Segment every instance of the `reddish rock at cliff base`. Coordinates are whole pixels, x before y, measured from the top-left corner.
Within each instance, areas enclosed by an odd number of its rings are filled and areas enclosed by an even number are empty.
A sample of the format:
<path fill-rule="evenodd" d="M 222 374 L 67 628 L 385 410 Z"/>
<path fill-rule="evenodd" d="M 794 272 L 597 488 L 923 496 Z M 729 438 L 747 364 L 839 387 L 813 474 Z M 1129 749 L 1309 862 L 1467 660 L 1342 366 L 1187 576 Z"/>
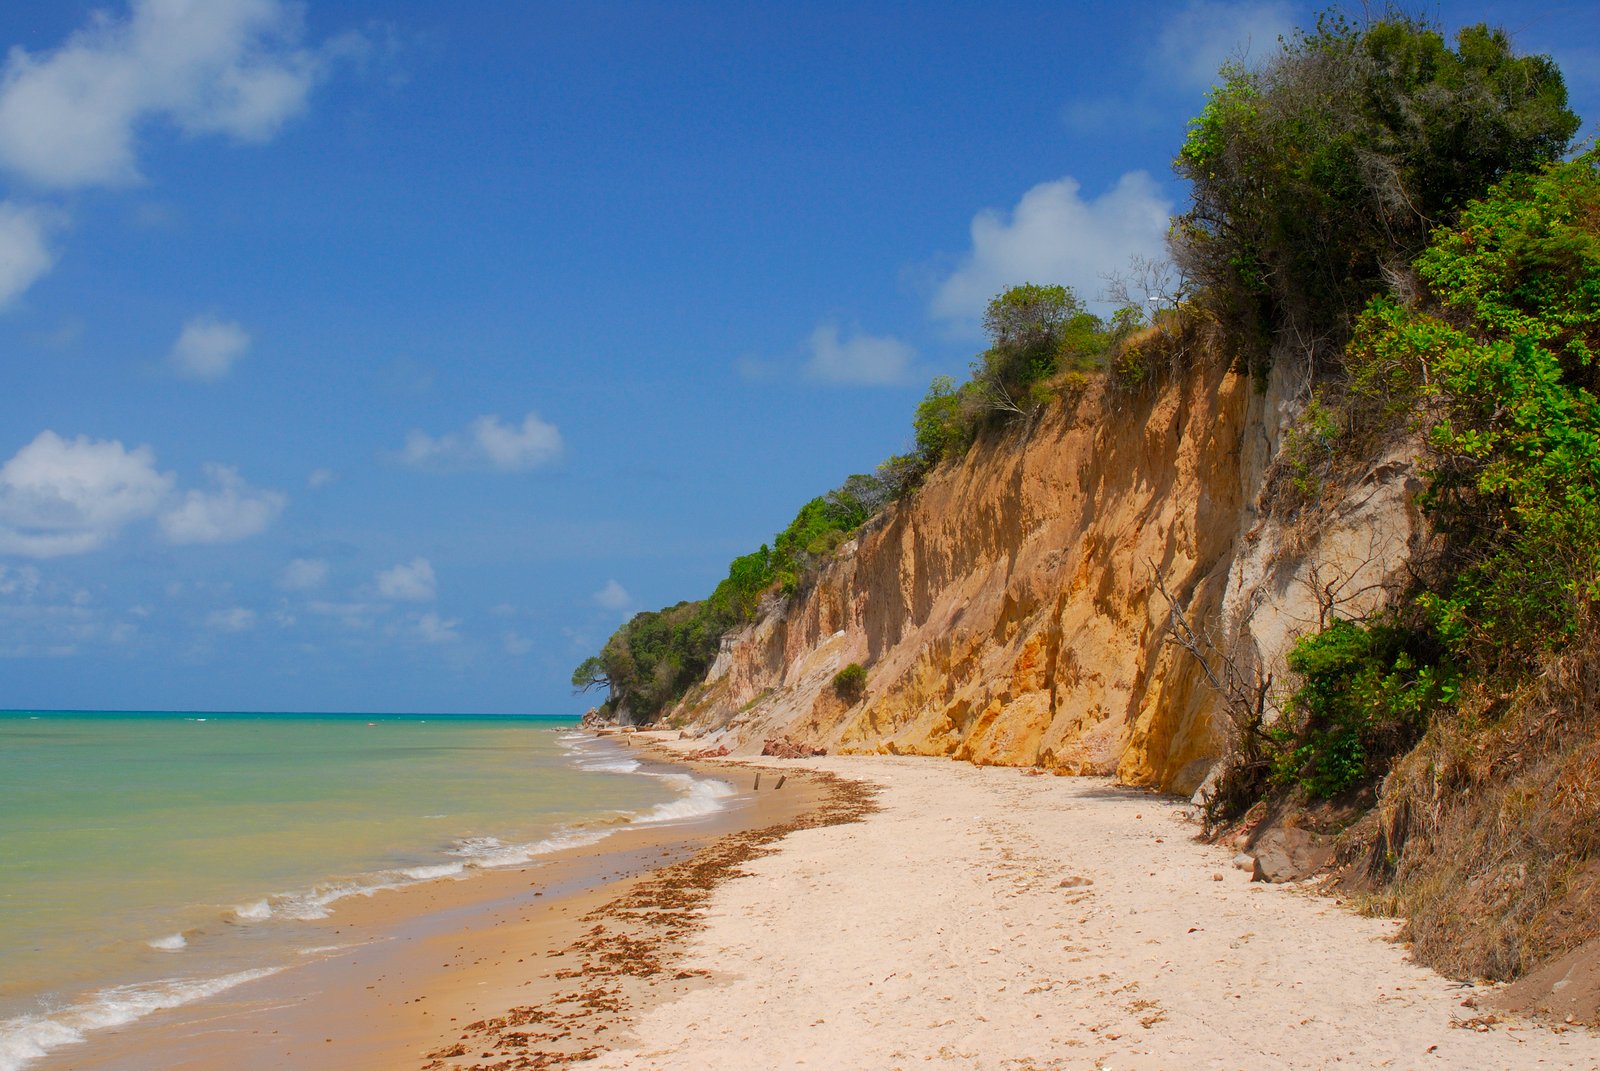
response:
<path fill-rule="evenodd" d="M 806 758 L 826 755 L 826 749 L 801 742 L 787 736 L 778 736 L 764 741 L 761 755 L 782 758 Z"/>
<path fill-rule="evenodd" d="M 1304 830 L 1293 828 L 1270 829 L 1258 839 L 1253 850 L 1254 857 L 1253 880 L 1277 883 L 1299 880 L 1317 872 L 1330 863 L 1333 854 L 1332 849 L 1324 840 Z"/>
<path fill-rule="evenodd" d="M 713 748 L 702 749 L 688 753 L 685 757 L 692 760 L 727 757 L 730 753 L 729 748 L 723 744 Z"/>

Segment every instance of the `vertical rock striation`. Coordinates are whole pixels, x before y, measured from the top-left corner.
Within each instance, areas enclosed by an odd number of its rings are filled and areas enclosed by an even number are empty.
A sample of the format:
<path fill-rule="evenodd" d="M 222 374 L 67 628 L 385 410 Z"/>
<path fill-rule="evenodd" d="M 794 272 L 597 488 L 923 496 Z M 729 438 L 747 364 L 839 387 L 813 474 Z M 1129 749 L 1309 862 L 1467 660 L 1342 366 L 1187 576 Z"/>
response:
<path fill-rule="evenodd" d="M 1275 673 L 1291 640 L 1330 611 L 1361 612 L 1383 601 L 1387 583 L 1402 571 L 1421 525 L 1412 506 L 1413 464 L 1405 455 L 1388 457 L 1315 521 L 1274 519 L 1260 509 L 1270 465 L 1294 406 L 1288 374 L 1280 373 L 1264 388 L 1215 361 L 1135 396 L 1098 385 L 1074 402 L 1052 405 L 1027 422 L 981 440 L 960 462 L 940 467 L 914 495 L 866 527 L 806 589 L 768 606 L 755 622 L 729 635 L 704 683 L 673 716 L 745 751 L 781 733 L 843 751 L 944 755 L 979 763 L 1037 765 L 1064 773 L 1114 774 L 1127 782 L 1187 793 L 1199 787 L 1228 744 L 1229 720 L 1197 657 L 1167 640 L 1171 609 L 1161 587 L 1226 658 L 1250 672 Z M 833 674 L 853 661 L 869 669 L 864 698 L 848 704 L 832 688 Z"/>

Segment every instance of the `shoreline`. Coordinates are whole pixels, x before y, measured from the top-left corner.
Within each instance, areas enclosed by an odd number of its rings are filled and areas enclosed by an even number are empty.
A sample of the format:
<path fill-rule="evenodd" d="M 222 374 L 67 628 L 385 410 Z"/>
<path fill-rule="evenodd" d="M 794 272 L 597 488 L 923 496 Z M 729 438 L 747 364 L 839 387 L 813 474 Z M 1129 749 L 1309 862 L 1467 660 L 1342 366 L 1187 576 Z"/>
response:
<path fill-rule="evenodd" d="M 494 1071 L 583 1066 L 608 1071 L 774 1067 L 905 1069 L 926 1064 L 1031 1071 L 1146 1068 L 1506 1067 L 1591 1068 L 1600 1063 L 1600 1036 L 1587 1028 L 1544 1025 L 1485 1012 L 1499 988 L 1462 986 L 1408 961 L 1394 921 L 1364 917 L 1305 885 L 1267 885 L 1232 866 L 1229 849 L 1200 842 L 1185 802 L 1093 778 L 1028 776 L 1034 771 L 914 758 L 687 760 L 697 743 L 638 733 L 650 756 L 726 780 L 766 777 L 751 807 L 689 837 L 644 836 L 617 851 L 575 850 L 568 882 L 547 866 L 502 874 L 502 887 L 418 911 L 380 896 L 361 906 L 392 924 L 401 907 L 411 922 L 347 958 L 333 957 L 120 1034 L 116 1054 L 38 1063 L 42 1071 L 230 1070 Z M 357 929 L 367 923 L 351 911 L 334 920 Z M 582 869 L 604 855 L 607 872 Z"/>
<path fill-rule="evenodd" d="M 314 924 L 322 938 L 317 954 L 219 993 L 127 1023 L 93 1031 L 80 1043 L 64 1045 L 26 1063 L 26 1071 L 138 1071 L 145 1068 L 246 1071 L 289 1066 L 306 1069 L 421 1067 L 424 1053 L 440 1051 L 457 1026 L 501 1014 L 538 988 L 539 979 L 525 978 L 530 949 L 559 951 L 584 937 L 575 924 L 591 911 L 623 896 L 660 869 L 683 861 L 726 838 L 787 821 L 812 810 L 821 790 L 808 778 L 793 778 L 782 792 L 740 790 L 731 807 L 692 821 L 620 828 L 598 843 L 563 849 L 520 866 L 481 871 L 466 879 L 423 882 L 338 901 L 329 917 Z M 639 747 L 636 758 L 704 778 L 738 783 L 742 779 L 736 766 L 689 761 L 664 749 Z M 589 1017 L 604 1034 L 621 1021 L 614 1010 Z"/>

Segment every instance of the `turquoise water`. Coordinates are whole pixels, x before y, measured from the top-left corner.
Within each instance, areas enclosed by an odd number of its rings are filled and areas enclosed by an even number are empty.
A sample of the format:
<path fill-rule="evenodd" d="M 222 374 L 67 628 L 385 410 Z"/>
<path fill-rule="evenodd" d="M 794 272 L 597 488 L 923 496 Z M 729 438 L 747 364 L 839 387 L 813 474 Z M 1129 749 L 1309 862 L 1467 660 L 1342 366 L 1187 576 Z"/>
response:
<path fill-rule="evenodd" d="M 282 965 L 300 922 L 324 916 L 339 899 L 386 886 L 469 876 L 476 868 L 525 863 L 560 847 L 597 840 L 623 823 L 682 819 L 717 808 L 731 791 L 721 784 L 643 768 L 623 750 L 577 733 L 575 719 L 399 715 L 288 715 L 0 712 L 0 1071 L 11 1071 L 56 1044 Z"/>

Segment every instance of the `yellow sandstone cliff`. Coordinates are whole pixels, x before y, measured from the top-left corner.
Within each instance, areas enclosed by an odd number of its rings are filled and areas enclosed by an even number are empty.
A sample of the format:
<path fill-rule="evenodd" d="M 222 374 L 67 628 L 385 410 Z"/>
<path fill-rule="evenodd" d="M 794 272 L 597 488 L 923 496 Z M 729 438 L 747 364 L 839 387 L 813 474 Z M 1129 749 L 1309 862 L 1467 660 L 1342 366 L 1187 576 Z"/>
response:
<path fill-rule="evenodd" d="M 1315 522 L 1269 518 L 1260 506 L 1271 463 L 1296 408 L 1292 373 L 1280 373 L 1264 387 L 1215 360 L 1142 392 L 1122 393 L 1102 383 L 980 442 L 963 460 L 936 470 L 916 493 L 864 529 L 806 590 L 768 605 L 755 622 L 729 635 L 705 682 L 674 713 L 672 719 L 739 751 L 758 750 L 764 738 L 784 733 L 835 750 L 946 755 L 979 763 L 1037 765 L 1062 773 L 1113 773 L 1126 782 L 1188 793 L 1200 787 L 1226 746 L 1231 723 L 1198 658 L 1168 640 L 1171 607 L 1157 580 L 1208 642 L 1214 671 L 1225 658 L 1254 681 L 1257 668 L 1283 684 L 1282 657 L 1295 635 L 1317 626 L 1319 613 L 1370 610 L 1404 566 L 1419 527 L 1412 503 L 1413 464 L 1402 455 L 1385 458 Z M 849 705 L 832 688 L 833 674 L 852 661 L 868 667 L 865 697 Z"/>

